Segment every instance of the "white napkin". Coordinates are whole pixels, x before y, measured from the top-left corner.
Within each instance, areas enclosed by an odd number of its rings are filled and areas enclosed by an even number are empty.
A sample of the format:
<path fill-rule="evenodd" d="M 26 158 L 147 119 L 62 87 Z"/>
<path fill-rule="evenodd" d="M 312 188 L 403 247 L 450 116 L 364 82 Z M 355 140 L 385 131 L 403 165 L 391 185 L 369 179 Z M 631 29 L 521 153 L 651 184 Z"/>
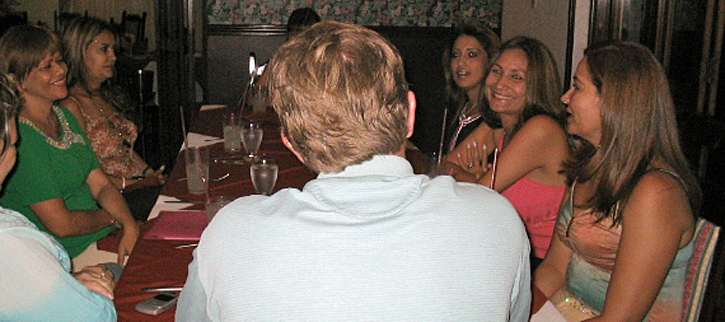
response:
<path fill-rule="evenodd" d="M 151 219 L 157 217 L 161 211 L 173 211 L 180 210 L 187 207 L 192 205 L 192 203 L 170 203 L 166 201 L 177 201 L 181 200 L 174 197 L 163 195 L 159 195 L 155 204 L 150 213 L 148 219 Z"/>
<path fill-rule="evenodd" d="M 547 300 L 545 304 L 535 314 L 531 316 L 530 322 L 567 322 L 563 315 L 557 309 L 552 302 Z"/>
<path fill-rule="evenodd" d="M 197 133 L 191 132 L 187 136 L 188 144 L 191 146 L 206 146 L 214 144 L 225 141 L 221 138 L 201 134 Z M 181 151 L 184 147 L 183 145 Z"/>
<path fill-rule="evenodd" d="M 210 105 L 202 105 L 200 109 L 200 111 L 205 111 L 218 109 L 227 107 L 226 105 L 212 104 Z"/>

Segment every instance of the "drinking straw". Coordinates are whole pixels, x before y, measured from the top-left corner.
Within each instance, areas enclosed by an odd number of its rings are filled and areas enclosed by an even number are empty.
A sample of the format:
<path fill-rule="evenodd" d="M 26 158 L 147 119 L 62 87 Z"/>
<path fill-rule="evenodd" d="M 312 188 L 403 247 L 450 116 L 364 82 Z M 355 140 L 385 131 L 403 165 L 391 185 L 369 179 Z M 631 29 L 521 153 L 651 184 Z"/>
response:
<path fill-rule="evenodd" d="M 489 188 L 494 189 L 495 180 L 496 176 L 497 163 L 498 159 L 499 149 L 497 148 L 495 148 L 493 154 L 494 152 L 494 157 L 492 169 L 492 177 L 491 181 L 490 186 Z"/>
<path fill-rule="evenodd" d="M 445 108 L 444 110 L 442 123 L 440 140 L 436 163 L 436 165 L 440 165 L 442 158 L 444 145 L 444 141 L 446 129 L 446 122 L 447 118 L 448 108 Z"/>
<path fill-rule="evenodd" d="M 188 137 L 186 129 L 184 113 L 183 105 L 179 105 L 180 116 L 181 120 L 182 133 L 184 138 L 184 145 L 187 149 L 189 146 Z"/>

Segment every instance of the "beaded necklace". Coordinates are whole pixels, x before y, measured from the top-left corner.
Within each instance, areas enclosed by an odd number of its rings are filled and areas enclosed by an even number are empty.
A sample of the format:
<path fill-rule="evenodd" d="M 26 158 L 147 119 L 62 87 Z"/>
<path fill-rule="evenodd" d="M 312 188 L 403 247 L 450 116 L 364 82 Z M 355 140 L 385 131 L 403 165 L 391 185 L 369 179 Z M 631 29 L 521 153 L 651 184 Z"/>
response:
<path fill-rule="evenodd" d="M 77 143 L 86 145 L 85 141 L 81 135 L 73 132 L 70 128 L 70 126 L 65 116 L 58 106 L 53 105 L 52 110 L 58 120 L 61 130 L 60 138 L 57 140 L 48 135 L 43 131 L 34 123 L 25 117 L 23 116 L 19 116 L 19 122 L 32 128 L 43 136 L 48 144 L 54 147 L 62 150 L 66 150 L 71 147 L 72 144 Z"/>

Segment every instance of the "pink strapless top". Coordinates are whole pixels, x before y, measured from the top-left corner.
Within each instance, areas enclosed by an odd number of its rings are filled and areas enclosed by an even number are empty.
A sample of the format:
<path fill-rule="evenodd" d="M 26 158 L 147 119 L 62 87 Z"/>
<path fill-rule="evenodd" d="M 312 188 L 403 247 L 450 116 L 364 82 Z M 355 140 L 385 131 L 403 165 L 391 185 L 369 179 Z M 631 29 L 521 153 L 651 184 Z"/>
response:
<path fill-rule="evenodd" d="M 549 186 L 534 181 L 526 177 L 519 180 L 502 193 L 512 204 L 518 212 L 524 223 L 530 239 L 534 255 L 538 258 L 544 258 L 550 245 L 553 234 L 560 205 L 566 189 L 566 185 L 558 186 Z"/>
<path fill-rule="evenodd" d="M 566 185 L 556 186 L 543 185 L 524 176 L 504 191 L 502 193 L 512 204 L 519 214 L 524 223 L 530 239 L 534 256 L 538 258 L 544 258 L 550 246 L 560 206 L 566 190 Z M 504 133 L 501 138 L 498 145 L 499 151 L 503 150 L 504 141 L 506 134 Z"/>

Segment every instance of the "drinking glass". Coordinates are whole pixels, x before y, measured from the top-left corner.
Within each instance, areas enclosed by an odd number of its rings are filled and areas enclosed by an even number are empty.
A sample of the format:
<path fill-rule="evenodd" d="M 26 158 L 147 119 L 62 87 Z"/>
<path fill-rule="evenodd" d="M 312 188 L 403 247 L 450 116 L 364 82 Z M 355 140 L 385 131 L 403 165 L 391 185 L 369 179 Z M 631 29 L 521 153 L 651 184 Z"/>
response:
<path fill-rule="evenodd" d="M 251 98 L 251 104 L 253 113 L 264 112 L 267 106 L 267 98 L 265 94 L 265 91 L 263 86 L 257 84 L 253 84 L 251 90 L 252 93 Z"/>
<path fill-rule="evenodd" d="M 431 178 L 435 178 L 438 174 L 438 170 L 440 166 L 442 159 L 440 155 L 439 155 L 437 151 L 433 152 L 432 152 L 425 155 L 425 160 L 426 158 L 428 163 L 427 166 L 428 166 L 426 174 Z"/>
<path fill-rule="evenodd" d="M 226 115 L 223 126 L 224 148 L 225 152 L 230 153 L 239 152 L 241 149 L 241 123 L 240 114 L 232 112 Z"/>
<path fill-rule="evenodd" d="M 263 131 L 259 123 L 249 122 L 242 125 L 241 136 L 242 143 L 248 156 L 252 157 L 256 156 L 261 144 L 263 136 Z"/>
<path fill-rule="evenodd" d="M 207 222 L 211 222 L 213 218 L 219 210 L 231 202 L 231 201 L 223 196 L 214 196 L 209 198 L 209 199 L 206 203 L 206 210 Z"/>
<path fill-rule="evenodd" d="M 258 156 L 253 161 L 250 167 L 250 173 L 255 190 L 260 194 L 266 195 L 270 195 L 275 185 L 278 175 L 278 166 L 273 158 L 269 158 L 265 156 Z"/>
<path fill-rule="evenodd" d="M 187 178 L 187 187 L 190 194 L 205 194 L 208 188 L 209 170 L 209 152 L 208 148 L 194 146 L 190 146 L 185 151 L 186 172 Z"/>

